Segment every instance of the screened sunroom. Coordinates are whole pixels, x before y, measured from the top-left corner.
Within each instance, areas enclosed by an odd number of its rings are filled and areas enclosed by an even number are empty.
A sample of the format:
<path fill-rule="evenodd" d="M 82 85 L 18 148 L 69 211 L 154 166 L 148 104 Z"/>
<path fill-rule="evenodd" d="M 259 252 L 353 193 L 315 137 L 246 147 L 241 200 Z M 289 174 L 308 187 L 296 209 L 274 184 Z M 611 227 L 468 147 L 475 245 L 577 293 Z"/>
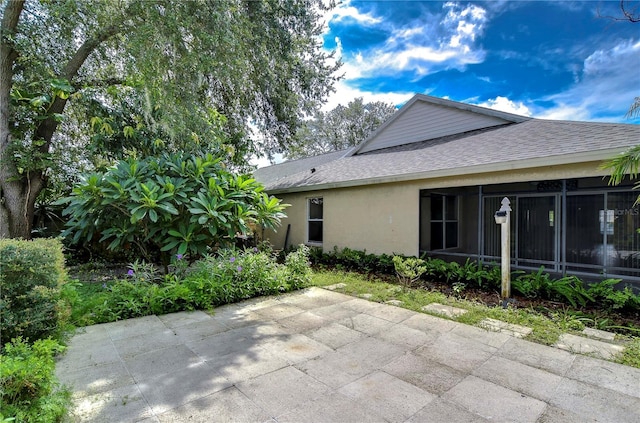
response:
<path fill-rule="evenodd" d="M 640 281 L 640 214 L 640 205 L 634 205 L 639 193 L 632 190 L 630 185 L 610 187 L 602 177 L 591 178 L 572 179 L 475 186 L 437 190 L 421 190 L 420 195 L 420 251 L 429 255 L 462 261 L 470 258 L 489 263 L 500 261 L 500 227 L 495 223 L 494 214 L 499 208 L 503 198 L 508 197 L 511 203 L 511 254 L 512 266 L 517 269 L 537 269 L 543 266 L 552 274 L 574 274 L 584 277 L 616 277 L 635 282 Z"/>

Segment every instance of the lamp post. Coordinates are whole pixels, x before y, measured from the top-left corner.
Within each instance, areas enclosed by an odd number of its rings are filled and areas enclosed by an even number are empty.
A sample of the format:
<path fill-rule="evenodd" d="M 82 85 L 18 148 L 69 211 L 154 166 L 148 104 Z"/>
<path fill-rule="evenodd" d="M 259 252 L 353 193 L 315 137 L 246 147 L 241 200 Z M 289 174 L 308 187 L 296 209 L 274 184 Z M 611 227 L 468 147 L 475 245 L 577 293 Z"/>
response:
<path fill-rule="evenodd" d="M 501 226 L 501 290 L 502 306 L 506 309 L 511 296 L 510 283 L 510 214 L 511 210 L 509 198 L 504 197 L 501 203 L 501 207 L 495 214 L 495 222 Z"/>

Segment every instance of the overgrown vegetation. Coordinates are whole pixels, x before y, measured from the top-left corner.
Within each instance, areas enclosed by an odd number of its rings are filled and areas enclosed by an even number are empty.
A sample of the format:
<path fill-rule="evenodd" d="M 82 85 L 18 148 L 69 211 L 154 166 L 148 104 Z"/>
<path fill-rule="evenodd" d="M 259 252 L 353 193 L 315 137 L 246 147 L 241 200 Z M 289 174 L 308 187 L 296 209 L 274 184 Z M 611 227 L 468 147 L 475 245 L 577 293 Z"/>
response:
<path fill-rule="evenodd" d="M 215 306 L 239 301 L 262 295 L 271 295 L 299 289 L 309 284 L 311 271 L 308 260 L 308 247 L 302 245 L 296 250 L 288 254 L 282 264 L 277 263 L 275 255 L 270 249 L 222 250 L 216 255 L 211 255 L 195 262 L 186 269 L 186 256 L 175 260 L 172 273 L 162 275 L 152 266 L 133 265 L 126 278 L 103 284 L 85 284 L 75 283 L 73 288 L 64 293 L 73 305 L 72 323 L 81 326 L 155 314 L 164 314 L 184 310 L 211 309 Z"/>

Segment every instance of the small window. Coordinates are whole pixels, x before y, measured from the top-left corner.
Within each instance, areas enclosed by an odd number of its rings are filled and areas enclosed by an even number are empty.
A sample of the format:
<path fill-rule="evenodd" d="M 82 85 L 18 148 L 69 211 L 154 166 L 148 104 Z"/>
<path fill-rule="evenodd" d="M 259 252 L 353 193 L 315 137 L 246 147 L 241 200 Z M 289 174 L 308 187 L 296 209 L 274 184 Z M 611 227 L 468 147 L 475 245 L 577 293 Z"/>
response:
<path fill-rule="evenodd" d="M 431 197 L 431 250 L 437 250 L 458 247 L 458 200 L 457 196 L 447 195 L 441 195 L 433 194 Z"/>
<path fill-rule="evenodd" d="M 310 198 L 308 201 L 308 236 L 307 241 L 310 243 L 323 243 L 323 198 Z"/>

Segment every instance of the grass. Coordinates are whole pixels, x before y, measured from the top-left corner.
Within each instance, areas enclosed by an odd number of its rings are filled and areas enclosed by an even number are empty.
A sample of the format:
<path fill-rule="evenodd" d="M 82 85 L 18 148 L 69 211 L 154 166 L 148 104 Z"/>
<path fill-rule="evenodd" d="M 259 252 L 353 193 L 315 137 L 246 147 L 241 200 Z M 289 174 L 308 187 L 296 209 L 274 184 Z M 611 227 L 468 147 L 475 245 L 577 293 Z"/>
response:
<path fill-rule="evenodd" d="M 337 291 L 354 296 L 360 296 L 364 294 L 370 294 L 369 300 L 377 302 L 385 302 L 391 300 L 397 300 L 402 301 L 401 307 L 415 311 L 423 312 L 422 307 L 432 303 L 438 303 L 448 305 L 467 310 L 465 314 L 451 320 L 471 325 L 476 325 L 485 318 L 490 318 L 513 324 L 529 327 L 534 330 L 524 339 L 546 345 L 553 345 L 562 333 L 578 333 L 594 321 L 580 316 L 568 309 L 556 311 L 547 316 L 535 310 L 528 308 L 514 308 L 490 307 L 477 302 L 455 297 L 447 296 L 440 292 L 421 289 L 411 289 L 354 273 L 323 270 L 316 270 L 312 277 L 312 284 L 321 287 L 341 283 L 346 285 Z M 616 362 L 630 366 L 640 368 L 640 337 L 623 336 L 617 335 L 625 344 L 625 351 L 616 358 Z"/>

